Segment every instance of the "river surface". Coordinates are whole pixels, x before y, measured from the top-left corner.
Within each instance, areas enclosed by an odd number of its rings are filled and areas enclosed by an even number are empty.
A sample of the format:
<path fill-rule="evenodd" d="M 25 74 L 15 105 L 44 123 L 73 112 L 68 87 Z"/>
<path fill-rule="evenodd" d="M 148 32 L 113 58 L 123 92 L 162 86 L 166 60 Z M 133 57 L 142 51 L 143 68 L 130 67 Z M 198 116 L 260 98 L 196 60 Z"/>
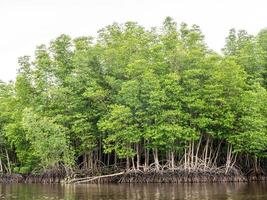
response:
<path fill-rule="evenodd" d="M 38 200 L 90 200 L 169 200 L 243 200 L 267 200 L 267 183 L 253 183 L 249 184 L 243 183 L 217 183 L 215 184 L 119 184 L 93 185 L 52 185 L 30 184 L 4 184 L 0 185 L 0 199 Z"/>

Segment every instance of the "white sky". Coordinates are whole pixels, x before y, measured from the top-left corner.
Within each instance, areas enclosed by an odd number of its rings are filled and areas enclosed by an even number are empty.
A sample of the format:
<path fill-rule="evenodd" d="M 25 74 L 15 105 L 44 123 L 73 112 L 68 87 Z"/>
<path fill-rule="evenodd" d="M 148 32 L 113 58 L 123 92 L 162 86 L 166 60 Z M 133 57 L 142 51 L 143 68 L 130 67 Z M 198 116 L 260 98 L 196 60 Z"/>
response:
<path fill-rule="evenodd" d="M 17 57 L 24 55 L 32 55 L 36 46 L 43 43 L 48 44 L 48 42 L 63 33 L 68 34 L 73 37 L 88 35 L 96 36 L 96 32 L 101 28 L 114 22 L 136 21 L 147 28 L 160 25 L 163 20 L 166 16 L 170 16 L 175 19 L 178 23 L 185 22 L 189 24 L 198 24 L 206 37 L 206 41 L 211 48 L 218 51 L 223 47 L 225 38 L 230 28 L 244 29 L 253 34 L 258 33 L 260 29 L 267 27 L 267 0 L 0 0 L 0 80 L 6 81 L 15 79 L 17 67 Z"/>

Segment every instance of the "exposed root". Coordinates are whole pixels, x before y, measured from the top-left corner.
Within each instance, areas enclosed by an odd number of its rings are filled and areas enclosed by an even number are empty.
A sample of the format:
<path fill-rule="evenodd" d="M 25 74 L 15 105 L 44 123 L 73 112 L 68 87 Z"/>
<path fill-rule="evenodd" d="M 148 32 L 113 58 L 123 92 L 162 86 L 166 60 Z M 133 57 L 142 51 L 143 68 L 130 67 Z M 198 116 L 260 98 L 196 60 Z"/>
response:
<path fill-rule="evenodd" d="M 24 182 L 24 177 L 22 175 L 18 174 L 1 174 L 0 177 L 0 182 L 3 183 L 19 183 Z"/>
<path fill-rule="evenodd" d="M 118 173 L 113 174 L 98 176 L 92 177 L 88 177 L 76 179 L 69 180 L 68 182 L 65 182 L 70 184 L 71 183 L 78 184 L 91 182 L 96 180 L 105 178 L 109 178 L 122 175 L 126 172 L 120 172 Z"/>
<path fill-rule="evenodd" d="M 189 183 L 212 182 L 243 182 L 247 180 L 245 176 L 235 174 L 234 172 L 228 173 L 230 174 L 225 175 L 225 171 L 224 169 L 220 169 L 211 171 L 207 171 L 199 170 L 190 171 L 182 169 L 176 169 L 172 170 L 163 170 L 159 172 L 152 171 L 144 173 L 126 173 L 120 178 L 119 183 Z"/>
<path fill-rule="evenodd" d="M 26 176 L 24 182 L 29 183 L 60 183 L 60 182 L 66 175 L 65 169 L 64 169 L 61 167 L 53 167 L 55 168 L 50 168 L 50 169 L 43 172 L 44 173 L 36 174 L 30 174 Z"/>
<path fill-rule="evenodd" d="M 65 181 L 69 184 L 92 183 L 108 183 L 112 182 L 119 183 L 189 183 L 212 182 L 242 182 L 247 181 L 247 177 L 244 176 L 237 168 L 233 168 L 229 169 L 228 173 L 225 175 L 225 167 L 216 168 L 214 167 L 203 168 L 189 169 L 184 169 L 182 166 L 178 167 L 172 168 L 167 165 L 163 166 L 160 166 L 160 170 L 157 170 L 154 164 L 149 166 L 147 171 L 145 172 L 141 170 L 131 169 L 127 171 L 106 175 L 94 176 L 82 178 L 78 178 Z"/>

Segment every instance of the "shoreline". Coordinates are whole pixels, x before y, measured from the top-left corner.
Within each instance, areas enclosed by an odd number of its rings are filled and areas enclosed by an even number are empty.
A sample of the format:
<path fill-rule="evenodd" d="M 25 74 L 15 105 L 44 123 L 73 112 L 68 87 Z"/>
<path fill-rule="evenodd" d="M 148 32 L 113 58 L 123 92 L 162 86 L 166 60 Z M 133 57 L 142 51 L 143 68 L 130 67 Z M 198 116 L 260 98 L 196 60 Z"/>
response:
<path fill-rule="evenodd" d="M 241 174 L 234 174 L 230 172 L 229 174 L 222 173 L 203 171 L 194 172 L 176 171 L 169 171 L 165 171 L 151 172 L 136 171 L 122 172 L 115 174 L 111 174 L 89 177 L 80 177 L 73 179 L 67 179 L 65 176 L 52 174 L 49 175 L 45 174 L 31 174 L 27 175 L 23 174 L 4 174 L 0 175 L 0 183 L 31 183 L 52 184 L 56 183 L 71 184 L 93 184 L 116 183 L 179 183 L 209 183 L 232 182 L 256 182 L 267 181 L 267 175 L 250 175 L 246 176 Z"/>

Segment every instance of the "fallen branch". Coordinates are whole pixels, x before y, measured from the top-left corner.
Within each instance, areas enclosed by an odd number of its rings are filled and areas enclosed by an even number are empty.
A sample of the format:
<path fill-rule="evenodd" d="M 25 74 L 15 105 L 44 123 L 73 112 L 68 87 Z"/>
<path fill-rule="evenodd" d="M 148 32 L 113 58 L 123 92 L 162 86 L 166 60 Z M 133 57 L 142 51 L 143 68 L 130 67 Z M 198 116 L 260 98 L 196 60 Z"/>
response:
<path fill-rule="evenodd" d="M 68 183 L 72 183 L 77 184 L 89 182 L 99 179 L 104 178 L 117 176 L 122 175 L 126 172 L 120 172 L 118 173 L 106 175 L 97 176 L 93 177 L 88 177 L 76 179 L 73 179 L 67 182 Z"/>

